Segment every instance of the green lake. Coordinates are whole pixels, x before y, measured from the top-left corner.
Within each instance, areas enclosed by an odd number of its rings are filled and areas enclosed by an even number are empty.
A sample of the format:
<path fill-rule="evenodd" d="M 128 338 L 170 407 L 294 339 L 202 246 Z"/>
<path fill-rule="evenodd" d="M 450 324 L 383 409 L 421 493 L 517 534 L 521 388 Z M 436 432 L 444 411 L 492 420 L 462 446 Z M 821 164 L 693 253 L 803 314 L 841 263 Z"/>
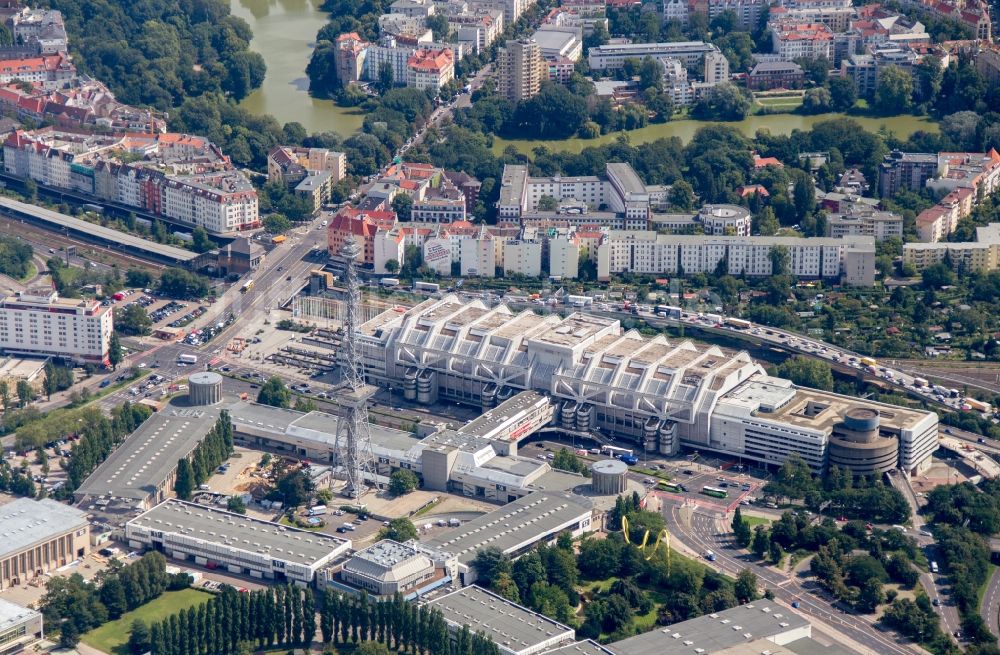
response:
<path fill-rule="evenodd" d="M 253 31 L 252 49 L 262 54 L 267 64 L 267 73 L 262 87 L 246 98 L 241 105 L 254 113 L 274 115 L 281 123 L 298 121 L 310 132 L 334 131 L 346 136 L 360 130 L 364 116 L 358 109 L 338 107 L 331 101 L 312 98 L 308 93 L 308 79 L 305 72 L 318 30 L 327 23 L 327 14 L 319 9 L 322 0 L 230 0 L 231 13 L 246 20 Z M 767 129 L 774 133 L 787 134 L 796 129 L 809 129 L 815 122 L 837 117 L 842 114 L 825 114 L 813 116 L 785 114 L 752 116 L 740 122 L 730 123 L 751 137 L 758 129 Z M 651 141 L 661 137 L 677 136 L 687 142 L 704 122 L 690 120 L 679 120 L 653 125 L 627 132 L 633 144 Z M 868 130 L 877 130 L 884 125 L 898 136 L 905 138 L 917 130 L 938 131 L 937 123 L 909 115 L 886 118 L 854 118 Z M 512 140 L 495 139 L 494 150 L 499 153 L 509 144 L 513 144 L 523 153 L 541 144 L 555 150 L 578 152 L 586 147 L 614 140 L 618 133 L 611 133 L 592 140 L 572 139 L 557 141 Z"/>
<path fill-rule="evenodd" d="M 254 34 L 250 49 L 262 54 L 267 65 L 267 71 L 263 86 L 242 101 L 242 106 L 256 114 L 271 114 L 281 123 L 296 121 L 301 123 L 308 132 L 333 131 L 347 136 L 361 129 L 363 114 L 356 109 L 339 107 L 331 101 L 312 98 L 308 93 L 309 82 L 305 70 L 311 55 L 317 32 L 328 20 L 327 14 L 319 9 L 322 0 L 229 0 L 232 14 L 246 20 Z"/>
<path fill-rule="evenodd" d="M 808 130 L 817 122 L 848 116 L 844 114 L 829 113 L 809 116 L 793 114 L 756 115 L 739 122 L 719 123 L 735 127 L 748 136 L 753 136 L 759 129 L 765 129 L 774 134 L 789 134 L 795 130 Z M 614 141 L 621 132 L 604 134 L 596 139 L 585 139 L 575 138 L 555 141 L 494 138 L 493 152 L 501 153 L 507 145 L 514 145 L 520 152 L 528 154 L 537 146 L 544 146 L 553 151 L 581 152 L 584 148 Z M 655 124 L 626 132 L 632 145 L 654 141 L 659 138 L 676 136 L 686 143 L 691 139 L 698 128 L 710 123 L 694 120 L 678 120 L 665 123 Z M 921 117 L 903 115 L 894 117 L 876 118 L 850 116 L 868 130 L 876 131 L 884 126 L 899 137 L 906 138 L 918 130 L 937 132 L 939 128 L 937 123 Z"/>

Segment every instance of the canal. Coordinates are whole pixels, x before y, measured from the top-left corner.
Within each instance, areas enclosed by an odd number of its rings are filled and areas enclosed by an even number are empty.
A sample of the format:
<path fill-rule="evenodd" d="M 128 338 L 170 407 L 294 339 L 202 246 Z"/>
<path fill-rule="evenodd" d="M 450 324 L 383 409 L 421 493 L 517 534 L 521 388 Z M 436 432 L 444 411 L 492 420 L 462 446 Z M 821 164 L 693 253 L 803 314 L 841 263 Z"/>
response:
<path fill-rule="evenodd" d="M 232 14 L 246 20 L 254 34 L 250 49 L 262 54 L 267 65 L 267 72 L 262 87 L 243 100 L 242 106 L 256 114 L 271 114 L 281 123 L 296 121 L 302 124 L 309 133 L 331 131 L 348 137 L 362 127 L 363 114 L 357 109 L 339 107 L 331 101 L 312 98 L 308 93 L 308 79 L 305 73 L 318 30 L 327 23 L 327 14 L 319 9 L 322 0 L 229 0 Z"/>

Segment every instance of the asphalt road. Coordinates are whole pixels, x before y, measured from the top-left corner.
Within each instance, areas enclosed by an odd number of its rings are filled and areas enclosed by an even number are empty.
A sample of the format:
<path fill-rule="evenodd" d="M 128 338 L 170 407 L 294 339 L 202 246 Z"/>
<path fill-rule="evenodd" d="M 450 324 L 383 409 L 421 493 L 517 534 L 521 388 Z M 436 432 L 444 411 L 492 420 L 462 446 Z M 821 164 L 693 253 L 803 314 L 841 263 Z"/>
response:
<path fill-rule="evenodd" d="M 793 576 L 786 575 L 766 566 L 755 563 L 748 554 L 735 551 L 731 533 L 719 531 L 714 518 L 693 512 L 689 529 L 681 516 L 679 503 L 673 502 L 663 502 L 663 512 L 672 540 L 678 540 L 696 552 L 704 553 L 711 549 L 716 555 L 716 561 L 708 564 L 734 577 L 744 568 L 750 568 L 756 575 L 764 587 L 772 591 L 777 599 L 789 605 L 796 600 L 799 604 L 798 611 L 813 617 L 858 643 L 882 655 L 911 655 L 921 651 L 912 646 L 899 643 L 895 635 L 884 631 L 873 623 L 870 618 L 853 614 L 834 606 L 824 591 L 814 582 L 801 582 Z"/>
<path fill-rule="evenodd" d="M 983 602 L 981 608 L 981 615 L 986 622 L 991 632 L 995 635 L 1000 634 L 1000 567 L 994 571 L 983 597 Z"/>

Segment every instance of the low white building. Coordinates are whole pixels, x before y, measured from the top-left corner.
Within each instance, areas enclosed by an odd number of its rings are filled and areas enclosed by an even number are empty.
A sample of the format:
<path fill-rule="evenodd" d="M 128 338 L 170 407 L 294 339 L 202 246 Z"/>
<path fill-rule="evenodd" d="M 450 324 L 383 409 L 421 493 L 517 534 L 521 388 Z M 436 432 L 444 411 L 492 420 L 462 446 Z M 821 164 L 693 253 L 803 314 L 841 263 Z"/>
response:
<path fill-rule="evenodd" d="M 424 553 L 410 546 L 388 539 L 384 539 L 362 550 L 356 552 L 342 565 L 340 577 L 346 583 L 375 595 L 385 596 L 397 593 L 405 594 L 434 576 L 435 570 L 434 562 Z"/>
<path fill-rule="evenodd" d="M 197 565 L 223 568 L 232 573 L 281 582 L 292 582 L 303 586 L 311 584 L 319 569 L 351 549 L 351 541 L 322 533 L 303 530 L 176 499 L 169 499 L 126 523 L 125 536 L 130 548 L 160 550 L 173 559 L 192 561 Z"/>

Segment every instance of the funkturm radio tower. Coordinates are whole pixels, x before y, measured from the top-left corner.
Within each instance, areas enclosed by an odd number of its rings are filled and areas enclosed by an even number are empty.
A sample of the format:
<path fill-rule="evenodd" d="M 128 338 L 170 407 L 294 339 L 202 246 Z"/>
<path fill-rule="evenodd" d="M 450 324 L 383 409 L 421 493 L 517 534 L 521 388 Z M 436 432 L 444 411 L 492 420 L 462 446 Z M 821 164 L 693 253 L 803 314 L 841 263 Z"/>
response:
<path fill-rule="evenodd" d="M 344 314 L 341 362 L 345 387 L 340 393 L 339 402 L 345 410 L 339 423 L 336 439 L 337 460 L 346 481 L 343 494 L 351 498 L 359 498 L 364 494 L 367 485 L 377 487 L 376 467 L 372 448 L 367 401 L 378 389 L 365 383 L 361 354 L 356 332 L 361 322 L 361 289 L 356 267 L 356 260 L 362 251 L 354 237 L 349 234 L 338 254 L 345 260 L 344 282 L 347 295 Z"/>

